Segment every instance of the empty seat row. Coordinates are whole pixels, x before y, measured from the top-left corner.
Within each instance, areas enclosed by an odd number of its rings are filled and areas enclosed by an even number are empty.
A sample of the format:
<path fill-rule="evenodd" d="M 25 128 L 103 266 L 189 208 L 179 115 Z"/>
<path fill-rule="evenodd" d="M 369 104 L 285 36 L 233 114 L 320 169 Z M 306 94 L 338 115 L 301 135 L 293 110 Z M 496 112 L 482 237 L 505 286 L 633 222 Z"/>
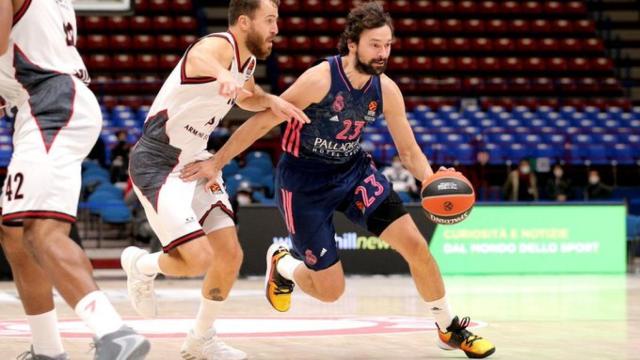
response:
<path fill-rule="evenodd" d="M 621 94 L 622 87 L 619 81 L 614 77 L 602 78 L 594 78 L 590 77 L 580 78 L 569 78 L 565 77 L 556 79 L 546 77 L 532 78 L 523 77 L 509 78 L 498 77 L 482 78 L 477 77 L 463 78 L 449 77 L 441 78 L 425 77 L 416 79 L 411 77 L 399 77 L 396 81 L 404 92 L 425 92 L 430 94 L 438 91 L 461 92 L 511 93 L 551 93 L 560 92 L 564 95 L 583 93 L 595 93 L 600 92 Z"/>
<path fill-rule="evenodd" d="M 150 13 L 157 14 L 180 13 L 189 14 L 193 11 L 193 7 L 192 0 L 135 0 L 135 9 L 136 13 Z"/>
<path fill-rule="evenodd" d="M 179 56 L 171 54 L 156 55 L 150 54 L 144 54 L 135 56 L 127 54 L 114 55 L 96 54 L 98 55 L 85 56 L 85 62 L 89 71 L 94 72 L 127 71 L 145 71 L 154 72 L 165 71 L 173 69 L 180 59 Z"/>
<path fill-rule="evenodd" d="M 132 36 L 126 35 L 113 35 L 111 36 L 103 35 L 78 36 L 77 46 L 82 53 L 89 52 L 119 51 L 126 52 L 147 52 L 151 51 L 168 52 L 182 52 L 197 39 L 195 35 L 183 35 L 179 36 L 169 35 L 136 35 Z"/>
<path fill-rule="evenodd" d="M 529 36 L 540 34 L 553 34 L 557 36 L 564 36 L 576 34 L 592 34 L 595 30 L 595 25 L 593 21 L 584 19 L 577 20 L 561 19 L 554 20 L 542 19 L 527 20 L 523 19 L 506 20 L 500 19 L 489 19 L 485 20 L 477 19 L 464 20 L 456 19 L 441 19 L 429 18 L 421 19 L 403 18 L 394 20 L 394 28 L 396 33 L 400 35 L 417 31 L 430 34 L 440 34 L 448 36 L 463 34 L 517 34 Z M 345 18 L 319 17 L 308 18 L 300 17 L 290 17 L 280 20 L 280 30 L 285 33 L 298 34 L 308 32 L 318 33 L 323 32 L 343 32 L 346 22 Z"/>
<path fill-rule="evenodd" d="M 128 32 L 135 33 L 146 32 L 185 33 L 183 32 L 195 33 L 197 30 L 197 20 L 191 16 L 135 16 L 131 17 L 119 16 L 106 17 L 98 16 L 88 16 L 86 17 L 78 17 L 78 28 L 81 33 L 121 33 Z"/>
<path fill-rule="evenodd" d="M 587 10 L 583 1 L 458 1 L 391 0 L 383 2 L 385 9 L 393 14 L 422 15 L 451 15 L 455 16 L 474 15 L 497 15 L 501 14 L 512 15 L 534 15 L 545 13 L 550 16 L 559 15 L 569 15 L 582 16 L 586 14 Z M 282 0 L 280 10 L 283 14 L 292 13 L 300 13 L 315 14 L 323 12 L 338 13 L 347 13 L 354 5 L 356 1 L 332 0 Z"/>
<path fill-rule="evenodd" d="M 528 37 L 522 38 L 505 38 L 467 37 L 444 38 L 440 37 L 427 37 L 409 36 L 411 37 L 398 38 L 392 49 L 392 55 L 399 52 L 406 53 L 418 53 L 426 51 L 433 53 L 455 53 L 466 52 L 481 53 L 485 52 L 496 53 L 533 53 L 541 55 L 552 53 L 578 53 L 582 56 L 593 54 L 602 54 L 605 48 L 603 42 L 597 38 L 566 38 L 562 39 L 550 38 L 537 39 Z M 324 36 L 313 37 L 303 36 L 279 36 L 274 43 L 274 50 L 279 53 L 288 53 L 304 51 L 321 53 L 322 52 L 335 51 L 338 41 L 336 37 Z"/>

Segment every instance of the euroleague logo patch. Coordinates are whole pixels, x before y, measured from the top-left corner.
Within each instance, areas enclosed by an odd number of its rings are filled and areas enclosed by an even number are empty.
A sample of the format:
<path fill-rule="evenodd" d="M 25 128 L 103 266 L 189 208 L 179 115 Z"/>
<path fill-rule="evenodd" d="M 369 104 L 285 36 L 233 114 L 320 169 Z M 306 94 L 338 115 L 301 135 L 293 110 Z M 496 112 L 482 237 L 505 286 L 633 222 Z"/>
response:
<path fill-rule="evenodd" d="M 443 207 L 446 211 L 450 211 L 453 210 L 453 204 L 449 201 L 447 201 L 443 203 Z"/>
<path fill-rule="evenodd" d="M 221 187 L 218 183 L 215 183 L 209 187 L 210 191 L 214 194 L 220 194 L 224 193 Z"/>
<path fill-rule="evenodd" d="M 219 336 L 225 338 L 280 337 L 314 336 L 332 336 L 403 333 L 431 331 L 437 330 L 434 319 L 429 318 L 411 317 L 339 316 L 337 317 L 256 317 L 221 318 L 216 321 L 216 329 Z M 138 319 L 127 319 L 126 323 L 140 333 L 151 339 L 182 339 L 193 325 L 193 319 L 187 318 L 161 318 L 152 320 Z M 92 338 L 92 333 L 80 320 L 59 320 L 58 327 L 63 338 Z M 29 338 L 31 334 L 26 320 L 16 320 L 14 321 L 0 321 L 0 336 L 9 337 Z M 474 321 L 470 323 L 469 328 L 474 328 L 486 326 L 483 322 Z"/>

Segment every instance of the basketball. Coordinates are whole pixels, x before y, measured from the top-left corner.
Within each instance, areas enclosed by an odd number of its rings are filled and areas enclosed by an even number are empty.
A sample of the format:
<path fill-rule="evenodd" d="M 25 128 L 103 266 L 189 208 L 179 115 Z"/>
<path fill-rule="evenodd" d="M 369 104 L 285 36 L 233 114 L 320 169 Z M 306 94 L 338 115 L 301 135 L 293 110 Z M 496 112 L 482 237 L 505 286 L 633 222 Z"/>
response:
<path fill-rule="evenodd" d="M 426 213 L 429 220 L 435 223 L 442 224 L 455 224 L 465 220 L 468 216 L 475 202 L 475 193 L 473 187 L 467 178 L 459 172 L 445 171 L 439 171 L 427 180 L 423 185 L 421 192 L 421 198 L 422 206 Z"/>

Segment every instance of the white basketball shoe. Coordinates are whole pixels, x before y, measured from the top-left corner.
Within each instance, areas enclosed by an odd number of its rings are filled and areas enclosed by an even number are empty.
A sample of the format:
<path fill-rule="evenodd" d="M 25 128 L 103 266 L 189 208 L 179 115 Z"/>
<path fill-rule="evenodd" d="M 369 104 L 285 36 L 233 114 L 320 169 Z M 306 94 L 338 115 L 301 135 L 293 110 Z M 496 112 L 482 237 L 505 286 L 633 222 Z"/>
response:
<path fill-rule="evenodd" d="M 190 330 L 184 343 L 181 348 L 181 355 L 183 359 L 188 360 L 243 360 L 248 358 L 246 353 L 240 350 L 234 348 L 226 344 L 217 337 L 215 329 L 213 328 L 205 333 L 202 337 L 198 337 Z"/>
<path fill-rule="evenodd" d="M 154 290 L 154 282 L 155 276 L 148 276 L 139 271 L 136 265 L 137 261 L 149 252 L 134 246 L 125 248 L 121 255 L 121 265 L 127 275 L 127 288 L 129 297 L 132 305 L 138 314 L 146 318 L 155 318 L 157 315 L 157 305 Z"/>

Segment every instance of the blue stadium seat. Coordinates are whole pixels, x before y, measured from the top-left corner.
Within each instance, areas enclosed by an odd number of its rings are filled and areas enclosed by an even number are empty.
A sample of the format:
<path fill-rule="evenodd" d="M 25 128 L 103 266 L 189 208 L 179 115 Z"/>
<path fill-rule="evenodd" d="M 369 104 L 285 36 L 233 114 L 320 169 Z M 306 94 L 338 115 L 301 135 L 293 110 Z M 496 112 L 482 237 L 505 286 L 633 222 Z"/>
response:
<path fill-rule="evenodd" d="M 449 133 L 451 134 L 447 134 L 442 137 L 442 142 L 445 143 L 453 144 L 457 145 L 463 143 L 467 143 L 469 140 L 466 136 L 458 133 Z"/>
<path fill-rule="evenodd" d="M 243 181 L 247 181 L 247 179 L 245 179 L 243 175 L 239 174 L 234 175 L 224 179 L 225 185 L 226 190 L 230 197 L 232 197 L 236 195 L 239 184 Z"/>
<path fill-rule="evenodd" d="M 562 106 L 560 110 L 560 114 L 565 118 L 569 118 L 578 111 L 572 106 Z"/>
<path fill-rule="evenodd" d="M 507 133 L 496 133 L 494 134 L 489 134 L 488 138 L 490 142 L 493 142 L 499 144 L 510 144 L 515 142 L 515 137 L 513 134 Z"/>
<path fill-rule="evenodd" d="M 619 142 L 619 139 L 617 135 L 613 134 L 594 134 L 593 137 L 594 138 L 594 142 L 604 144 L 611 145 L 615 144 Z"/>
<path fill-rule="evenodd" d="M 628 144 L 619 143 L 612 146 L 610 145 L 607 146 L 608 152 L 609 157 L 616 160 L 619 164 L 628 165 L 633 164 L 635 161 L 634 157 L 634 153 L 632 149 Z M 635 153 L 638 154 L 638 152 Z"/>
<path fill-rule="evenodd" d="M 470 165 L 476 162 L 474 148 L 468 144 L 460 144 L 460 145 L 452 147 L 450 152 L 453 158 L 458 162 L 463 165 Z"/>
<path fill-rule="evenodd" d="M 518 134 L 517 138 L 519 142 L 527 145 L 528 146 L 534 146 L 538 144 L 542 143 L 542 138 L 540 135 L 536 134 L 526 133 L 528 134 Z"/>
<path fill-rule="evenodd" d="M 488 144 L 485 144 L 482 150 L 488 152 L 489 156 L 489 163 L 493 165 L 499 164 L 503 164 L 505 159 L 505 152 L 499 145 L 491 143 L 486 143 Z"/>
<path fill-rule="evenodd" d="M 223 177 L 225 178 L 230 177 L 228 176 L 234 175 L 238 172 L 240 168 L 238 162 L 234 159 L 233 159 L 222 169 Z"/>
<path fill-rule="evenodd" d="M 539 143 L 534 145 L 532 144 L 529 146 L 535 146 L 535 150 L 534 155 L 537 158 L 545 158 L 554 159 L 560 157 L 562 154 L 562 149 L 555 146 L 543 143 Z"/>
<path fill-rule="evenodd" d="M 253 167 L 246 166 L 242 168 L 237 172 L 241 175 L 247 180 L 252 183 L 259 183 L 261 178 L 264 175 L 263 170 L 264 169 Z"/>
<path fill-rule="evenodd" d="M 585 158 L 589 156 L 589 146 L 586 144 L 571 144 L 567 146 L 570 155 L 570 159 L 572 164 L 579 164 L 583 163 Z"/>
<path fill-rule="evenodd" d="M 419 145 L 424 145 L 442 142 L 436 134 L 430 133 L 424 133 L 422 134 L 416 135 L 416 139 Z"/>
<path fill-rule="evenodd" d="M 594 143 L 594 140 L 591 134 L 577 134 L 575 135 L 570 136 L 570 141 L 574 144 L 585 144 L 585 145 Z"/>
<path fill-rule="evenodd" d="M 507 154 L 507 158 L 513 162 L 517 162 L 523 159 L 528 158 L 532 156 L 532 152 L 530 148 L 517 143 L 507 145 L 507 149 L 508 153 Z"/>
<path fill-rule="evenodd" d="M 602 144 L 592 144 L 588 146 L 588 159 L 594 164 L 608 164 L 607 151 L 606 146 Z"/>
<path fill-rule="evenodd" d="M 588 106 L 584 108 L 584 113 L 586 117 L 591 119 L 593 120 L 597 119 L 598 115 L 600 114 L 600 110 L 596 107 L 592 106 Z"/>
<path fill-rule="evenodd" d="M 12 155 L 13 150 L 11 145 L 4 144 L 6 145 L 0 145 L 0 166 L 5 167 L 9 165 Z"/>
<path fill-rule="evenodd" d="M 116 224 L 125 224 L 130 222 L 132 218 L 132 214 L 130 208 L 126 206 L 125 202 L 109 201 L 104 203 L 102 208 L 100 209 L 99 214 L 105 223 Z"/>
<path fill-rule="evenodd" d="M 376 146 L 371 153 L 373 157 L 378 164 L 386 164 L 390 163 L 392 159 L 397 153 L 396 147 L 391 145 L 387 144 L 380 146 Z"/>
<path fill-rule="evenodd" d="M 112 184 L 108 182 L 103 182 L 96 186 L 95 190 L 94 188 L 94 193 L 97 192 L 105 192 L 110 194 L 117 198 L 123 199 L 122 198 L 124 197 L 124 193 L 122 189 L 117 187 Z"/>

